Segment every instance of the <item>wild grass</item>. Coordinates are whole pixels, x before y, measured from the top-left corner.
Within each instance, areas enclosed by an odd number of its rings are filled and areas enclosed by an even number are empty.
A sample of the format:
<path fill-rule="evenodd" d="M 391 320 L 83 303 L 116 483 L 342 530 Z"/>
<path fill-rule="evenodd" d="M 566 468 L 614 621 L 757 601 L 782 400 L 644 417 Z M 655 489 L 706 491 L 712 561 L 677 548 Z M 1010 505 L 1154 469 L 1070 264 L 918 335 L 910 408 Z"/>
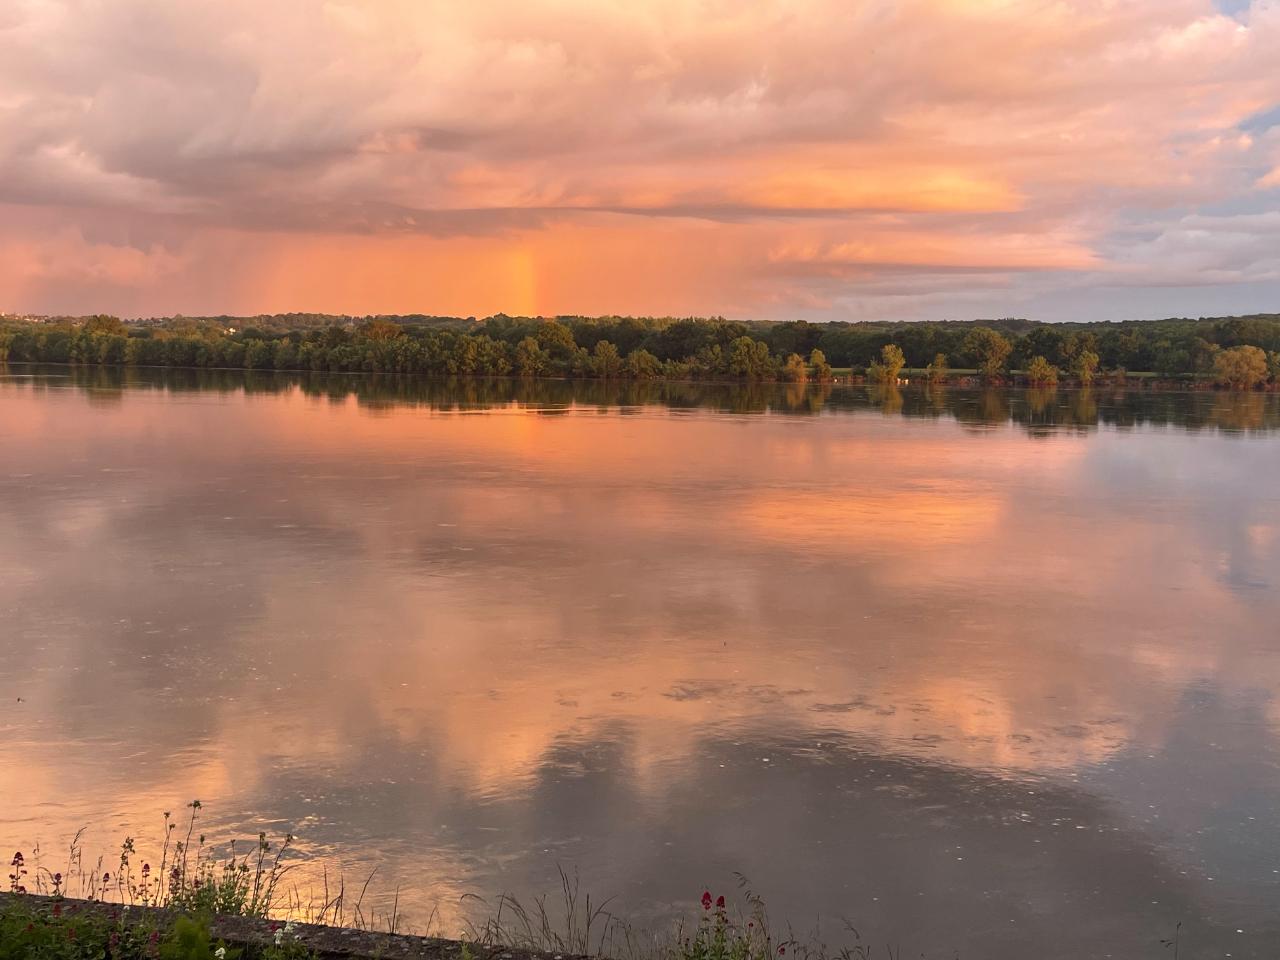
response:
<path fill-rule="evenodd" d="M 139 854 L 134 837 L 125 837 L 117 860 L 84 861 L 82 830 L 75 835 L 55 869 L 37 846 L 28 860 L 20 851 L 11 860 L 7 891 L 165 909 L 193 918 L 227 915 L 286 920 L 363 930 L 450 937 L 473 945 L 638 960 L 865 960 L 880 956 L 893 960 L 899 955 L 892 946 L 874 947 L 847 921 L 839 930 L 845 945 L 831 948 L 818 930 L 800 937 L 790 926 L 773 927 L 764 901 L 739 874 L 736 906 L 707 890 L 691 907 L 692 916 L 661 930 L 640 926 L 614 913 L 612 898 L 601 900 L 582 890 L 578 874 L 558 867 L 559 890 L 525 899 L 505 892 L 491 898 L 473 894 L 462 896 L 462 929 L 444 930 L 434 909 L 423 927 L 408 927 L 399 909 L 400 892 L 397 888 L 388 910 L 366 908 L 366 899 L 377 870 L 352 886 L 321 863 L 316 884 L 305 892 L 291 876 L 302 863 L 291 834 L 274 844 L 262 832 L 248 849 L 238 850 L 236 842 L 214 846 L 198 828 L 202 803 L 195 799 L 181 824 L 165 812 L 157 867 Z"/>
<path fill-rule="evenodd" d="M 241 852 L 233 839 L 221 858 L 207 843 L 206 835 L 195 832 L 202 803 L 197 799 L 188 804 L 190 815 L 180 827 L 169 811 L 163 814 L 164 826 L 157 868 L 138 854 L 134 837 L 126 837 L 114 866 L 102 857 L 86 865 L 82 845 L 84 830 L 78 831 L 69 844 L 61 869 L 45 866 L 43 850 L 36 845 L 30 862 L 18 851 L 10 864 L 9 891 L 172 909 L 179 912 L 226 914 L 266 918 L 280 903 L 281 883 L 293 867 L 283 861 L 294 840 L 291 834 L 275 845 L 261 832 L 252 848 Z"/>

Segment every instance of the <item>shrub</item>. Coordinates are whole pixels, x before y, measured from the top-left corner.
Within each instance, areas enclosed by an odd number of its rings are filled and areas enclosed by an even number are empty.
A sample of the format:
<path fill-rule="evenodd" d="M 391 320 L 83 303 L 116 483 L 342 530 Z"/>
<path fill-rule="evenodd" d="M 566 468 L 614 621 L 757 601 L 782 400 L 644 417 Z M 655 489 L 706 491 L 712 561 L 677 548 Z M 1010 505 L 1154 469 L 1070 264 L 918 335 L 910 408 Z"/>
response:
<path fill-rule="evenodd" d="M 1043 356 L 1036 356 L 1031 360 L 1027 370 L 1027 380 L 1033 385 L 1040 386 L 1055 385 L 1058 381 L 1058 369 Z"/>
<path fill-rule="evenodd" d="M 1238 346 L 1217 352 L 1213 360 L 1213 371 L 1216 382 L 1234 389 L 1251 389 L 1266 380 L 1269 374 L 1267 354 L 1257 346 Z"/>

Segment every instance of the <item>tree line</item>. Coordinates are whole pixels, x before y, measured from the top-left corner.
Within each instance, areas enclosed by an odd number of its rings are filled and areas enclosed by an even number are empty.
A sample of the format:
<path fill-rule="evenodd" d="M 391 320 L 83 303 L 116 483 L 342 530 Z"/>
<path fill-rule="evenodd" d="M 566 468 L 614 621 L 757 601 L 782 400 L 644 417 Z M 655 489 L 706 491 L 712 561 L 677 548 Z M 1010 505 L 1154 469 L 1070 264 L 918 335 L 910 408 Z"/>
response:
<path fill-rule="evenodd" d="M 1251 387 L 1280 375 L 1280 315 L 1102 323 L 1045 323 L 1016 319 L 898 323 L 745 322 L 714 318 L 563 317 L 551 319 L 499 315 L 482 320 L 429 316 L 360 318 L 295 314 L 245 318 L 161 318 L 125 323 L 114 317 L 50 318 L 44 323 L 0 322 L 0 361 L 449 375 L 552 376 L 610 379 L 829 380 L 837 367 L 878 382 L 897 381 L 907 370 L 938 383 L 960 374 L 996 383 L 1013 378 L 1044 386 L 1065 378 L 1085 384 L 1100 376 L 1142 372 L 1173 378 L 1212 378 L 1233 386 Z"/>

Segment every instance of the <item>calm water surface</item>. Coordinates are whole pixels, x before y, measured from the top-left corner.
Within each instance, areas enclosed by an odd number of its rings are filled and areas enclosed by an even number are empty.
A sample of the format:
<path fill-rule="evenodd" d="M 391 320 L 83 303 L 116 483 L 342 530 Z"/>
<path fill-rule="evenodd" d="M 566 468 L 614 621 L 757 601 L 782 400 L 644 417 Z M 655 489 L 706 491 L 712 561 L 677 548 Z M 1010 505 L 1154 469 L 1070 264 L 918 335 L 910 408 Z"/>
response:
<path fill-rule="evenodd" d="M 160 813 L 199 796 L 211 835 L 295 831 L 303 848 L 400 896 L 419 923 L 437 906 L 445 929 L 456 929 L 462 893 L 550 892 L 560 863 L 625 915 L 660 922 L 745 873 L 777 914 L 837 936 L 842 915 L 871 939 L 932 957 L 1170 957 L 1158 943 L 1182 922 L 1182 957 L 1275 957 L 1280 939 L 1280 397 L 1059 392 L 1055 394 L 596 386 L 414 383 L 32 370 L 9 366 L 0 387 L 0 845 L 59 847 L 84 825 L 88 848 L 109 852 L 125 834 L 158 837 Z"/>

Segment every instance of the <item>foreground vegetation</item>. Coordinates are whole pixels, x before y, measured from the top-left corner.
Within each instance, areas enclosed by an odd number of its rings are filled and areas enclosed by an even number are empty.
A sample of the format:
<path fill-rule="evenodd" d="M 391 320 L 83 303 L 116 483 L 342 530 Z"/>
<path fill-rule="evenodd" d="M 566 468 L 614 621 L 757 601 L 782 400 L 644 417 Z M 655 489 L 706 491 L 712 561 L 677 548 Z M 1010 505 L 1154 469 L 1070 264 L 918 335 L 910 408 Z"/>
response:
<path fill-rule="evenodd" d="M 132 837 L 122 842 L 118 860 L 85 862 L 77 835 L 58 869 L 44 865 L 37 850 L 30 859 L 19 850 L 9 862 L 7 897 L 0 897 L 0 960 L 309 960 L 324 952 L 313 950 L 302 933 L 319 925 L 439 936 L 439 930 L 407 930 L 395 904 L 381 914 L 363 907 L 369 879 L 349 895 L 340 878 L 330 887 L 327 872 L 322 893 L 306 899 L 286 879 L 302 862 L 293 849 L 292 835 L 275 846 L 263 834 L 243 853 L 232 842 L 216 850 L 197 829 L 201 802 L 192 801 L 188 818 L 181 826 L 165 813 L 163 839 L 157 846 L 158 870 L 140 855 Z M 609 912 L 609 904 L 581 895 L 576 878 L 561 871 L 561 892 L 554 907 L 544 895 L 526 903 L 505 893 L 492 903 L 475 896 L 464 898 L 482 914 L 451 935 L 460 943 L 460 960 L 473 960 L 479 948 L 505 947 L 533 951 L 618 957 L 624 960 L 780 960 L 788 955 L 806 960 L 868 960 L 876 953 L 852 926 L 845 925 L 850 944 L 834 952 L 817 938 L 773 933 L 763 901 L 740 879 L 741 910 L 732 913 L 725 897 L 705 891 L 693 907 L 695 918 L 662 935 L 641 931 Z M 264 942 L 217 940 L 212 932 L 214 917 L 246 917 L 271 922 Z"/>
<path fill-rule="evenodd" d="M 249 318 L 168 318 L 126 323 L 109 316 L 0 321 L 0 361 L 477 376 L 561 377 L 642 380 L 826 381 L 838 367 L 871 381 L 893 383 L 908 369 L 935 384 L 955 378 L 954 370 L 969 370 L 986 382 L 1020 381 L 1047 386 L 1062 379 L 1087 385 L 1100 377 L 1123 378 L 1127 371 L 1142 371 L 1168 378 L 1201 379 L 1244 390 L 1280 379 L 1280 315 L 1140 322 L 1047 324 L 1013 319 L 984 322 L 875 323 L 739 322 L 716 318 L 517 318 L 500 315 L 483 320 L 425 317 L 339 317 L 287 315 Z"/>

